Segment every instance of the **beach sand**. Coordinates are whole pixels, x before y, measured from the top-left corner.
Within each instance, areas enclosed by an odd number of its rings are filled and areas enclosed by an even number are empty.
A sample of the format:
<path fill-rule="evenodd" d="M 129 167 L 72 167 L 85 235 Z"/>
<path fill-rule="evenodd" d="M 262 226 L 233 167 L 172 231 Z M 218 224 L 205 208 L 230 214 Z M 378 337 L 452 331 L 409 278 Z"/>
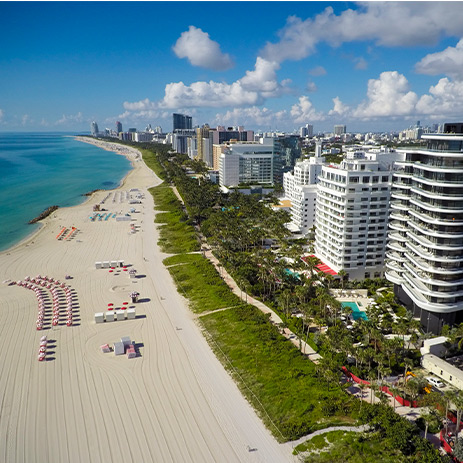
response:
<path fill-rule="evenodd" d="M 116 462 L 284 462 L 293 460 L 290 445 L 280 445 L 274 440 L 209 348 L 183 297 L 179 295 L 169 274 L 162 264 L 164 256 L 157 246 L 158 232 L 154 223 L 153 199 L 146 189 L 161 182 L 134 151 L 129 151 L 134 167 L 117 190 L 95 192 L 83 205 L 59 209 L 43 221 L 42 228 L 22 243 L 0 254 L 0 369 L 0 461 L 17 463 Z M 6 283 L 38 275 L 53 277 L 67 284 L 75 291 L 72 327 L 65 324 L 65 302 L 61 304 L 62 313 L 59 325 L 53 326 L 46 318 L 43 331 L 36 331 L 38 302 L 34 292 L 16 285 L 10 286 Z M 107 311 L 108 303 L 120 308 L 124 302 L 136 307 L 137 319 L 95 324 L 94 313 Z M 117 342 L 123 336 L 129 336 L 136 344 L 138 356 L 134 359 L 101 352 L 100 345 Z M 110 193 L 103 206 L 108 212 L 125 214 L 132 206 L 136 209 L 131 222 L 120 222 L 111 216 L 108 220 L 91 222 L 92 208 Z M 137 270 L 137 279 L 122 270 L 95 269 L 95 261 L 121 260 Z M 144 196 L 141 204 L 129 205 L 122 193 L 137 187 Z M 39 339 L 45 335 L 50 339 L 45 361 L 38 362 Z M 63 227 L 78 229 L 71 238 L 62 241 L 55 238 Z M 128 295 L 133 290 L 140 292 L 140 301 L 133 305 Z M 130 224 L 134 224 L 137 231 L 130 233 Z M 51 316 L 50 303 L 45 314 Z M 73 279 L 63 280 L 68 273 Z"/>

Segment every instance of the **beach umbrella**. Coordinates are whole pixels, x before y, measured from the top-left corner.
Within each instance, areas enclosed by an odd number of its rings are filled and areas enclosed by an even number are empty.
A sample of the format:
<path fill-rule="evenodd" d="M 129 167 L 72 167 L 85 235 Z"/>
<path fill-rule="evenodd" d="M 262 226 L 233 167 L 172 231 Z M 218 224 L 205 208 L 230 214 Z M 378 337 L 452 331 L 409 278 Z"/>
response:
<path fill-rule="evenodd" d="M 26 276 L 24 279 L 25 281 L 29 281 L 30 280 L 30 276 Z"/>
<path fill-rule="evenodd" d="M 38 356 L 38 360 L 41 361 L 43 361 L 45 359 L 45 355 L 44 353 L 40 353 Z"/>
<path fill-rule="evenodd" d="M 47 335 L 46 337 L 45 335 L 41 337 L 40 340 L 40 341 L 44 342 L 42 341 L 47 341 Z"/>

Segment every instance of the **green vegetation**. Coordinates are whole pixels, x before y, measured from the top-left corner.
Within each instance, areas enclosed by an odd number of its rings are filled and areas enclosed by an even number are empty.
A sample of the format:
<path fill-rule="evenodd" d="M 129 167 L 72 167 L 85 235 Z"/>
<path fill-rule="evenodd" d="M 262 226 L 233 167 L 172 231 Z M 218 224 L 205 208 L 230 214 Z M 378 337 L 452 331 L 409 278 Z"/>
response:
<path fill-rule="evenodd" d="M 268 317 L 253 306 L 245 305 L 237 308 L 206 315 L 201 320 L 210 338 L 212 348 L 238 383 L 243 393 L 259 413 L 263 421 L 279 440 L 292 440 L 319 429 L 334 425 L 348 425 L 356 422 L 356 418 L 359 408 L 359 401 L 342 390 L 338 382 L 327 382 L 321 370 L 303 356 L 299 350 L 279 333 L 278 328 L 268 322 Z"/>
<path fill-rule="evenodd" d="M 319 453 L 310 454 L 307 461 L 320 462 L 328 461 L 351 462 L 361 461 L 430 463 L 446 461 L 428 442 L 420 438 L 417 426 L 398 416 L 390 406 L 370 405 L 346 393 L 342 384 L 340 366 L 345 365 L 349 355 L 356 362 L 355 367 L 369 372 L 369 379 L 380 379 L 398 369 L 404 371 L 413 364 L 413 353 L 404 348 L 403 336 L 418 331 L 406 314 L 386 292 L 378 303 L 381 310 L 372 309 L 368 313 L 369 323 L 358 323 L 355 329 L 348 332 L 340 320 L 342 312 L 340 305 L 329 293 L 332 287 L 356 287 L 357 283 L 348 281 L 344 277 L 337 283 L 331 275 L 315 271 L 318 260 L 309 256 L 305 263 L 300 260 L 302 243 L 289 239 L 284 225 L 288 220 L 287 214 L 272 211 L 267 205 L 271 198 L 261 199 L 238 194 L 222 195 L 217 187 L 200 175 L 193 179 L 185 173 L 191 169 L 198 173 L 205 171 L 202 163 L 170 151 L 170 147 L 150 145 L 143 148 L 156 153 L 154 158 L 144 151 L 144 157 L 157 169 L 164 168 L 163 178 L 175 185 L 185 204 L 180 203 L 169 185 L 164 184 L 151 190 L 158 211 L 156 222 L 160 224 L 160 245 L 164 251 L 179 254 L 168 258 L 164 262 L 195 312 L 216 311 L 200 317 L 208 341 L 250 402 L 279 441 L 292 440 L 311 432 L 331 426 L 368 423 L 372 429 L 364 435 L 343 434 L 316 438 L 311 443 Z M 282 336 L 277 328 L 256 307 L 245 305 L 229 290 L 212 265 L 200 254 L 185 254 L 200 249 L 200 241 L 205 238 L 213 248 L 215 254 L 243 289 L 261 299 L 278 312 L 286 324 L 293 326 L 301 337 L 310 337 L 324 358 L 316 365 L 306 359 L 296 347 Z M 367 281 L 370 295 L 386 283 L 381 280 Z M 400 337 L 388 344 L 381 330 L 399 333 Z M 427 431 L 433 425 L 425 414 L 422 421 Z M 399 321 L 392 320 L 390 311 L 399 316 Z M 292 315 L 297 312 L 302 316 L 295 321 Z M 321 334 L 321 326 L 327 326 L 326 334 Z M 463 405 L 457 409 L 459 419 L 463 410 Z M 409 388 L 409 395 L 415 394 L 417 389 Z M 448 410 L 449 401 L 443 406 Z"/>
<path fill-rule="evenodd" d="M 163 184 L 149 190 L 153 197 L 158 210 L 165 211 L 156 215 L 155 222 L 159 223 L 160 237 L 158 242 L 163 252 L 170 253 L 180 253 L 198 251 L 200 248 L 194 229 L 189 223 L 188 217 L 182 209 L 182 205 L 175 195 L 171 188 Z"/>
<path fill-rule="evenodd" d="M 242 302 L 237 296 L 232 293 L 226 284 L 220 277 L 212 264 L 200 254 L 192 254 L 175 256 L 165 259 L 164 262 L 175 281 L 177 286 L 184 296 L 190 300 L 190 308 L 195 312 L 200 313 L 238 305 Z"/>
<path fill-rule="evenodd" d="M 155 153 L 151 150 L 147 149 L 140 149 L 144 161 L 149 168 L 154 171 L 157 176 L 162 179 L 166 178 L 165 172 Z"/>

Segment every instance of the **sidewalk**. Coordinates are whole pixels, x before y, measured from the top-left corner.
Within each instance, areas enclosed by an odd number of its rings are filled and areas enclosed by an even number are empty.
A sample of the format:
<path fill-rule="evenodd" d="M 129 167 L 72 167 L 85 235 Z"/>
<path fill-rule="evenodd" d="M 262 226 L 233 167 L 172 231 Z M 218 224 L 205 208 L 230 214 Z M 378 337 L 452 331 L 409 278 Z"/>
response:
<path fill-rule="evenodd" d="M 267 306 L 241 290 L 237 284 L 220 263 L 208 247 L 204 252 L 204 256 L 215 266 L 216 270 L 233 292 L 237 296 L 247 303 L 253 305 L 266 314 L 270 314 L 270 321 L 277 326 L 283 324 L 282 319 L 272 310 Z M 316 362 L 321 357 L 311 346 L 291 332 L 287 327 L 280 331 L 280 332 L 296 346 L 301 349 L 301 352 L 308 356 L 309 359 Z"/>

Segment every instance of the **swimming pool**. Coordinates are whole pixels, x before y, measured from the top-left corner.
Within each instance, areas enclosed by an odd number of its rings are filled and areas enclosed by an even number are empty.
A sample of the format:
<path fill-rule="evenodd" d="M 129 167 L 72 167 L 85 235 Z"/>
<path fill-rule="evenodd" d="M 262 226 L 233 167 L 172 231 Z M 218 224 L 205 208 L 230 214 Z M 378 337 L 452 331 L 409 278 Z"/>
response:
<path fill-rule="evenodd" d="M 344 307 L 350 307 L 352 310 L 352 316 L 355 321 L 361 318 L 365 320 L 369 320 L 365 312 L 361 311 L 360 310 L 356 302 L 343 302 L 340 304 Z"/>

